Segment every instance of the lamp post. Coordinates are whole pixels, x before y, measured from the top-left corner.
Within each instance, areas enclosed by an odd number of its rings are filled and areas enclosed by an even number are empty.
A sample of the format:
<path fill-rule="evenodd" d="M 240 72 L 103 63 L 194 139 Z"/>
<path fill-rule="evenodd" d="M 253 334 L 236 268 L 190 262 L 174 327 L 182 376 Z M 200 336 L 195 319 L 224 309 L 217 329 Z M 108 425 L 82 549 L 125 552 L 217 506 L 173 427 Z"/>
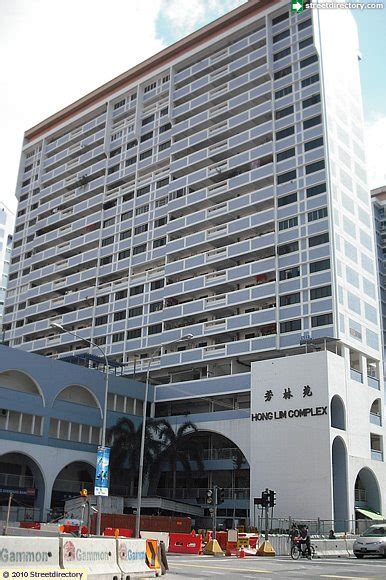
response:
<path fill-rule="evenodd" d="M 145 392 L 143 404 L 143 415 L 141 436 L 140 455 L 138 483 L 137 506 L 135 528 L 135 537 L 140 538 L 140 523 L 142 499 L 143 472 L 144 462 L 144 449 L 146 429 L 147 409 L 148 396 L 150 376 L 150 366 L 156 354 L 160 351 L 162 347 L 169 346 L 177 343 L 184 342 L 193 338 L 193 334 L 187 334 L 176 340 L 158 346 L 151 351 L 147 364 L 146 377 Z"/>
<path fill-rule="evenodd" d="M 81 336 L 74 332 L 69 330 L 64 326 L 51 321 L 50 326 L 53 328 L 65 333 L 71 334 L 77 338 L 82 340 L 91 346 L 97 348 L 101 353 L 105 362 L 105 380 L 104 401 L 102 421 L 102 430 L 100 438 L 100 446 L 104 447 L 106 442 L 107 407 L 109 383 L 109 365 L 106 353 L 94 342 Z M 97 517 L 96 534 L 101 535 L 102 496 L 98 495 L 97 498 Z"/>

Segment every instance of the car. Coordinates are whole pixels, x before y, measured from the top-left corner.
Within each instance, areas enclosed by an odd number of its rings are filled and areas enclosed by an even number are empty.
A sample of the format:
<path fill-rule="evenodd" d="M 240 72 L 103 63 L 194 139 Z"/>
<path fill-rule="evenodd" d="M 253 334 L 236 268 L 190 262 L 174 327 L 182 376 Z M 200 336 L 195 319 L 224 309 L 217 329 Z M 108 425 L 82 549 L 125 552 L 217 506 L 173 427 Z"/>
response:
<path fill-rule="evenodd" d="M 356 539 L 353 545 L 353 549 L 354 555 L 358 558 L 362 558 L 366 555 L 377 555 L 386 558 L 386 524 L 377 524 L 369 527 L 360 537 Z"/>

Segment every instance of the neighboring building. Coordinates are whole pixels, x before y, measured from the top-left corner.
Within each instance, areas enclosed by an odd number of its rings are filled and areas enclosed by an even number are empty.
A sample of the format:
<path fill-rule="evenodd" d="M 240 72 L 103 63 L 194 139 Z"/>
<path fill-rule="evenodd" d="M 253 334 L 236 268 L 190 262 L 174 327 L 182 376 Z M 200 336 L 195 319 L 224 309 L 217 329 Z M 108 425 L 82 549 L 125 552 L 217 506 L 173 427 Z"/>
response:
<path fill-rule="evenodd" d="M 4 303 L 8 280 L 8 273 L 11 254 L 14 223 L 14 215 L 4 204 L 0 202 L 0 340 L 2 340 L 2 326 Z"/>
<path fill-rule="evenodd" d="M 380 307 L 382 319 L 383 346 L 386 344 L 385 338 L 386 326 L 386 278 L 385 280 L 386 272 L 386 214 L 385 210 L 386 206 L 386 184 L 385 186 L 377 188 L 371 191 L 371 195 L 373 206 L 374 225 L 375 229 L 378 260 L 379 281 L 380 291 Z"/>
<path fill-rule="evenodd" d="M 100 345 L 112 360 L 136 363 L 138 371 L 146 370 L 152 349 L 161 348 L 150 367 L 156 387 L 156 416 L 173 416 L 176 425 L 188 416 L 200 427 L 209 453 L 213 452 L 213 433 L 224 442 L 227 463 L 221 464 L 220 453 L 205 476 L 178 478 L 179 494 L 196 502 L 196 489 L 218 484 L 228 490 L 221 517 L 247 516 L 247 505 L 235 505 L 240 488 L 250 495 L 245 483 L 249 468 L 253 494 L 276 480 L 272 463 L 255 454 L 256 442 L 270 425 L 270 455 L 285 453 L 287 459 L 301 452 L 302 428 L 317 432 L 318 421 L 324 437 L 312 437 L 315 453 L 303 453 L 302 475 L 311 477 L 319 456 L 318 441 L 323 447 L 325 492 L 315 504 L 308 497 L 299 516 L 341 520 L 354 517 L 354 508 L 386 511 L 383 489 L 386 482 L 383 454 L 383 383 L 379 381 L 382 361 L 376 263 L 374 259 L 374 232 L 366 174 L 356 26 L 347 10 L 317 10 L 291 14 L 288 2 L 250 1 L 72 104 L 26 132 L 18 183 L 19 204 L 5 318 L 6 339 L 10 345 L 44 355 L 64 357 L 86 349 L 82 341 L 52 331 L 49 320 L 57 320 Z M 300 416 L 264 423 L 249 417 L 268 409 L 263 395 L 279 385 L 292 390 L 299 381 L 297 362 L 305 365 L 305 382 L 328 415 Z M 278 496 L 277 514 L 292 514 L 290 499 L 299 493 L 299 478 L 281 470 L 286 492 Z M 278 424 L 290 429 L 298 422 L 295 438 L 276 438 Z M 188 333 L 194 336 L 187 344 L 167 344 Z M 301 354 L 316 348 L 333 351 L 329 353 Z M 247 461 L 235 467 L 240 449 Z M 170 478 L 164 473 L 164 486 L 170 488 Z M 300 354 L 303 358 L 279 358 Z M 260 367 L 265 381 L 258 380 Z"/>

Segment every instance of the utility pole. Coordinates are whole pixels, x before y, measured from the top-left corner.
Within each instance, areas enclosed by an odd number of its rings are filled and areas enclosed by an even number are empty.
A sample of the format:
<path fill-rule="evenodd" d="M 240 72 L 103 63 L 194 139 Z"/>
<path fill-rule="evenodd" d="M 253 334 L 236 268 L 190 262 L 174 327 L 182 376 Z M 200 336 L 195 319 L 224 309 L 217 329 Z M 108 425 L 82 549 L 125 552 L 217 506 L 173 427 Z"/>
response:
<path fill-rule="evenodd" d="M 268 506 L 268 503 L 266 500 L 264 508 L 265 510 L 265 539 L 267 542 L 268 538 L 268 534 L 269 518 Z M 267 499 L 269 495 L 269 491 L 267 487 L 265 491 L 266 497 Z"/>
<path fill-rule="evenodd" d="M 6 517 L 6 521 L 4 529 L 4 535 L 7 535 L 8 528 L 10 515 L 11 504 L 13 496 L 13 494 L 14 493 L 10 492 L 8 500 L 7 513 Z"/>
<path fill-rule="evenodd" d="M 218 494 L 218 486 L 214 486 L 213 489 L 214 502 L 213 509 L 213 539 L 216 539 L 217 516 Z"/>

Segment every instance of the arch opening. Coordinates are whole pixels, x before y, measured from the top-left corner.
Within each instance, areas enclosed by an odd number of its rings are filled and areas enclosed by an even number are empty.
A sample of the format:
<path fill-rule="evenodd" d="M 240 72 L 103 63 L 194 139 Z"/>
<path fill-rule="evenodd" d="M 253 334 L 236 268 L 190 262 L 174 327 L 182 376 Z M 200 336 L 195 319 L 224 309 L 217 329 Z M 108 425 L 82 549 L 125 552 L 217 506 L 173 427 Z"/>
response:
<path fill-rule="evenodd" d="M 347 466 L 347 454 L 345 445 L 341 437 L 336 437 L 333 442 L 332 449 L 332 463 L 333 485 L 334 526 L 335 531 L 347 531 L 347 520 L 349 519 L 348 502 Z"/>
<path fill-rule="evenodd" d="M 0 387 L 11 390 L 39 396 L 42 400 L 44 406 L 44 400 L 43 393 L 40 387 L 36 381 L 31 378 L 28 374 L 22 371 L 10 369 L 5 371 L 0 372 Z"/>
<path fill-rule="evenodd" d="M 80 461 L 76 461 L 65 466 L 58 474 L 53 484 L 51 500 L 51 508 L 55 514 L 59 514 L 63 513 L 65 501 L 75 497 L 79 497 L 80 490 L 86 488 L 90 495 L 93 491 L 95 476 L 95 467 L 86 462 Z"/>
<path fill-rule="evenodd" d="M 101 411 L 101 407 L 97 398 L 89 389 L 81 385 L 73 385 L 69 385 L 59 392 L 55 399 L 54 406 L 58 401 L 62 401 L 68 403 L 74 403 L 78 405 L 83 405 L 89 407 L 95 408 Z"/>
<path fill-rule="evenodd" d="M 381 399 L 379 398 L 374 400 L 370 408 L 370 422 L 373 424 L 380 426 L 382 425 L 382 408 Z"/>
<path fill-rule="evenodd" d="M 330 407 L 331 427 L 336 428 L 342 430 L 346 430 L 345 406 L 342 400 L 338 395 L 334 395 L 331 400 Z"/>
<path fill-rule="evenodd" d="M 10 452 L 0 456 L 0 519 L 5 520 L 9 495 L 9 493 L 12 489 L 13 495 L 11 507 L 10 521 L 39 520 L 43 517 L 43 512 L 45 489 L 45 481 L 42 469 L 33 458 L 23 453 L 17 452 Z"/>
<path fill-rule="evenodd" d="M 379 484 L 375 475 L 368 467 L 363 467 L 358 474 L 355 483 L 355 508 L 370 510 L 380 514 L 381 512 L 381 500 Z M 363 515 L 356 511 L 356 519 L 363 519 Z"/>

